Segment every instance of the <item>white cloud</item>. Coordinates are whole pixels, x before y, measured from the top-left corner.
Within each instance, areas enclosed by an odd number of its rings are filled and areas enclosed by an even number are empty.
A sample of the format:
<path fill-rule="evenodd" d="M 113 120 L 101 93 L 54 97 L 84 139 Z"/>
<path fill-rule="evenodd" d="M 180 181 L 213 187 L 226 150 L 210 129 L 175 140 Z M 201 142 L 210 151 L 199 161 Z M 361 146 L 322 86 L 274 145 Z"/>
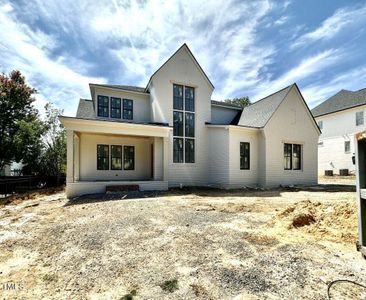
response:
<path fill-rule="evenodd" d="M 38 90 L 37 100 L 35 104 L 37 108 L 42 108 L 46 101 L 52 101 L 58 106 L 64 108 L 67 115 L 75 115 L 78 97 L 88 97 L 88 84 L 90 81 L 97 82 L 104 82 L 104 78 L 96 78 L 82 75 L 68 66 L 65 62 L 69 60 L 68 57 L 59 56 L 53 60 L 49 55 L 50 51 L 57 45 L 57 41 L 55 37 L 44 33 L 40 31 L 33 31 L 26 25 L 18 22 L 13 14 L 13 8 L 8 4 L 0 5 L 0 37 L 1 57 L 0 62 L 2 71 L 9 72 L 13 69 L 19 69 L 25 75 L 28 82 Z"/>
<path fill-rule="evenodd" d="M 359 7 L 360 6 L 343 8 L 338 10 L 331 16 L 322 22 L 320 26 L 313 31 L 307 33 L 298 38 L 292 46 L 293 48 L 309 43 L 321 40 L 331 39 L 336 35 L 343 29 L 352 24 L 355 24 L 359 22 L 366 22 L 365 16 L 366 12 L 366 4 L 365 6 Z"/>

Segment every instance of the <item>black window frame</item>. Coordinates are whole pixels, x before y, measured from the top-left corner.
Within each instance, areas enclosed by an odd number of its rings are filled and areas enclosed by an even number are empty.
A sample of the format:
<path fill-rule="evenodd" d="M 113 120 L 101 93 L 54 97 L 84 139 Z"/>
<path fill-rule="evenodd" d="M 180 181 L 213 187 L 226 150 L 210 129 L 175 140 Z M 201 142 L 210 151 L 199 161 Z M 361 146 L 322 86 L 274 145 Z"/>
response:
<path fill-rule="evenodd" d="M 292 144 L 286 143 L 284 143 L 284 170 L 292 170 Z M 289 158 L 289 164 L 290 166 L 288 167 L 287 161 Z"/>
<path fill-rule="evenodd" d="M 240 170 L 250 170 L 250 143 L 248 142 L 240 142 Z"/>
<path fill-rule="evenodd" d="M 350 153 L 351 149 L 351 145 L 350 141 L 345 141 L 344 144 L 344 149 L 345 153 Z"/>
<path fill-rule="evenodd" d="M 98 95 L 97 98 L 97 116 L 99 117 L 103 117 L 108 118 L 109 116 L 109 97 L 107 96 L 102 95 Z M 104 103 L 101 103 L 102 99 Z"/>
<path fill-rule="evenodd" d="M 113 118 L 121 119 L 121 107 L 122 103 L 121 98 L 115 97 L 110 97 L 110 117 Z M 119 105 L 114 103 L 114 101 L 119 101 Z"/>
<path fill-rule="evenodd" d="M 193 87 L 176 84 L 173 84 L 173 163 L 195 163 L 195 149 L 196 145 L 195 140 L 195 88 Z"/>
<path fill-rule="evenodd" d="M 133 120 L 133 100 L 131 99 L 125 99 L 124 97 L 123 101 L 122 118 L 128 120 Z M 130 117 L 125 115 L 125 113 L 130 112 L 132 112 L 131 113 Z M 127 107 L 127 103 L 130 103 L 131 105 L 131 107 Z"/>
<path fill-rule="evenodd" d="M 293 170 L 302 170 L 302 145 L 300 144 L 292 144 L 292 164 Z M 295 155 L 296 154 L 298 155 Z"/>
<path fill-rule="evenodd" d="M 109 156 L 110 152 L 109 149 L 109 145 L 103 144 L 97 144 L 97 170 L 109 170 Z M 106 164 L 108 165 L 105 167 L 101 168 L 101 159 L 104 159 L 103 164 L 107 163 Z M 102 152 L 103 155 L 101 155 L 99 149 L 100 151 L 101 147 L 105 147 L 104 148 Z M 107 156 L 105 156 L 105 150 L 107 147 Z"/>
<path fill-rule="evenodd" d="M 123 169 L 126 170 L 135 170 L 135 146 L 124 145 L 123 148 Z M 126 167 L 126 162 L 127 164 L 130 160 L 132 161 L 131 165 L 128 167 Z M 133 149 L 132 153 L 132 157 L 131 155 L 130 157 L 131 153 L 128 149 Z"/>
<path fill-rule="evenodd" d="M 110 161 L 111 170 L 122 170 L 123 164 L 123 156 L 122 145 L 111 145 L 110 148 L 110 157 L 111 163 Z M 115 154 L 114 149 L 115 148 L 119 148 L 120 150 L 120 154 L 119 156 L 113 155 Z M 116 159 L 120 160 L 120 167 L 115 167 L 114 164 Z"/>

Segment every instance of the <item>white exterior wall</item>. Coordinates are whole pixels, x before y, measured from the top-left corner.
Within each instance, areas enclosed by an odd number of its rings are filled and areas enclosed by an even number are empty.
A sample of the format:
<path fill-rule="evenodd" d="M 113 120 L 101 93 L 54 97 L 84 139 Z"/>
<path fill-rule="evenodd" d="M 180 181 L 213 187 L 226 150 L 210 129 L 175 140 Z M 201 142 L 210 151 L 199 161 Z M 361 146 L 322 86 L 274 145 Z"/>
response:
<path fill-rule="evenodd" d="M 318 132 L 311 116 L 296 89 L 292 88 L 277 110 L 264 128 L 264 132 L 266 139 L 265 143 L 266 159 L 266 169 L 265 186 L 272 186 L 294 184 L 317 184 L 317 154 Z M 302 145 L 302 170 L 284 170 L 284 143 L 293 143 Z"/>
<path fill-rule="evenodd" d="M 168 172 L 169 186 L 188 185 L 204 185 L 208 183 L 208 150 L 208 128 L 206 128 L 205 122 L 211 122 L 211 100 L 212 88 L 208 83 L 206 79 L 192 59 L 187 50 L 183 47 L 161 68 L 151 81 L 149 86 L 152 108 L 151 112 L 152 116 L 152 122 L 159 122 L 168 123 L 173 127 L 173 83 L 189 86 L 195 88 L 195 163 L 173 163 L 173 138 L 172 131 L 169 138 L 168 153 L 165 157 L 168 161 Z"/>
<path fill-rule="evenodd" d="M 80 166 L 79 181 L 102 180 L 149 180 L 151 177 L 151 148 L 152 138 L 128 137 L 82 133 L 81 133 L 79 138 L 80 152 L 81 153 L 79 162 Z M 135 170 L 97 170 L 97 144 L 130 146 L 135 146 Z"/>
<path fill-rule="evenodd" d="M 218 106 L 212 105 L 211 110 L 211 120 L 212 124 L 230 124 L 231 122 L 240 111 L 235 109 L 226 108 Z"/>
<path fill-rule="evenodd" d="M 229 188 L 239 188 L 249 186 L 258 186 L 258 155 L 259 151 L 258 146 L 258 136 L 259 130 L 254 130 L 242 128 L 229 128 L 229 154 L 230 152 L 229 161 Z M 240 142 L 250 142 L 250 170 L 240 170 Z"/>
<path fill-rule="evenodd" d="M 210 151 L 208 152 L 209 158 L 209 183 L 216 186 L 223 187 L 229 187 L 229 156 L 230 152 L 229 147 L 229 131 L 223 127 L 209 127 L 209 147 Z"/>
<path fill-rule="evenodd" d="M 317 117 L 316 122 L 322 121 L 323 123 L 322 133 L 319 139 L 318 151 L 319 155 L 319 163 L 318 170 L 320 175 L 324 175 L 324 170 L 333 170 L 334 174 L 339 174 L 339 169 L 349 169 L 350 173 L 355 173 L 355 166 L 352 161 L 352 157 L 355 153 L 353 140 L 355 133 L 366 130 L 365 120 L 363 125 L 356 126 L 356 112 L 363 111 L 364 113 L 364 119 L 366 116 L 366 105 L 357 107 L 338 112 Z M 345 141 L 350 141 L 351 149 L 347 154 L 344 147 Z"/>
<path fill-rule="evenodd" d="M 121 120 L 123 115 L 123 99 L 129 99 L 133 100 L 133 120 L 127 120 L 125 121 L 138 122 L 151 122 L 151 115 L 150 111 L 151 107 L 150 102 L 150 98 L 148 94 L 145 95 L 136 93 L 119 90 L 109 89 L 110 88 L 95 87 L 95 97 L 94 102 L 95 112 L 97 115 L 97 103 L 98 95 L 121 98 Z M 114 117 L 110 119 L 115 120 Z"/>

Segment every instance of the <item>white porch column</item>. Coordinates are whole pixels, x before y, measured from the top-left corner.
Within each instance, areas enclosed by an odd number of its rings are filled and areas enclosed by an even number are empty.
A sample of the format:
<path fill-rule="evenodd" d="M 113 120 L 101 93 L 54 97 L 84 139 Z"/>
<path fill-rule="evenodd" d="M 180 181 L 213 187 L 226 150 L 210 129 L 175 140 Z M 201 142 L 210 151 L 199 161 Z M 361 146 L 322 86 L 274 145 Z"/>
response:
<path fill-rule="evenodd" d="M 168 172 L 169 156 L 170 158 L 169 153 L 170 149 L 169 148 L 169 139 L 167 136 L 166 138 L 162 138 L 163 142 L 163 179 L 165 181 L 167 181 L 169 176 Z"/>
<path fill-rule="evenodd" d="M 155 137 L 153 139 L 153 179 L 157 181 L 163 180 L 163 158 L 164 160 L 163 153 L 163 138 Z"/>
<path fill-rule="evenodd" d="M 80 162 L 79 164 L 80 158 L 80 138 L 78 134 L 76 133 L 74 136 L 74 179 L 75 181 L 79 181 L 80 167 Z"/>
<path fill-rule="evenodd" d="M 67 183 L 71 183 L 74 182 L 74 131 L 72 130 L 66 130 L 67 146 L 67 164 L 66 181 Z"/>

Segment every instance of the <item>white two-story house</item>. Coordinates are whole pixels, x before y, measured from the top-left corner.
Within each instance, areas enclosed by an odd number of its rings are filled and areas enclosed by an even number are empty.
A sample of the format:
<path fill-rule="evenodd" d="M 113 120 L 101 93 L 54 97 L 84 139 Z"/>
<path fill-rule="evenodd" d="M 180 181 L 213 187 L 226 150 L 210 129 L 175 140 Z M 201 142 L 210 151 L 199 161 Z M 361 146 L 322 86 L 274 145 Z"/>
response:
<path fill-rule="evenodd" d="M 355 133 L 366 130 L 364 115 L 366 111 L 366 89 L 362 89 L 358 91 L 352 91 L 342 90 L 313 109 L 312 113 L 316 120 L 322 132 L 319 140 L 318 147 L 319 167 L 318 165 L 319 174 L 323 174 L 327 170 L 332 170 L 334 174 L 339 174 L 341 169 L 347 169 L 350 174 L 355 173 L 355 165 L 352 158 L 354 155 L 354 137 Z"/>
<path fill-rule="evenodd" d="M 317 144 L 320 131 L 295 83 L 243 109 L 237 106 L 210 100 L 214 87 L 185 43 L 153 74 L 145 88 L 131 86 L 90 84 L 91 100 L 80 99 L 76 117 L 61 116 L 60 120 L 67 130 L 67 197 L 73 197 L 78 195 L 103 192 L 110 186 L 120 189 L 136 187 L 142 190 L 164 190 L 176 186 L 214 186 L 226 188 L 237 188 L 249 186 L 272 186 L 296 184 L 317 184 Z"/>

